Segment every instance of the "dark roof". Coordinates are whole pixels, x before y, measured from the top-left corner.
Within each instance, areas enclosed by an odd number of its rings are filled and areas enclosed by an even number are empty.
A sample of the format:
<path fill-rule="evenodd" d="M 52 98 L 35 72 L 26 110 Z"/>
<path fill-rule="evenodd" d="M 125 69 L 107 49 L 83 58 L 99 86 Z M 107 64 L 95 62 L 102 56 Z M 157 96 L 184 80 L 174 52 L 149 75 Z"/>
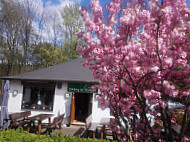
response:
<path fill-rule="evenodd" d="M 82 64 L 83 59 L 82 58 L 78 58 L 78 59 L 73 60 L 62 63 L 52 66 L 46 68 L 40 69 L 25 73 L 13 76 L 0 77 L 3 79 L 20 80 L 43 80 L 60 81 L 79 82 L 98 82 L 98 80 L 93 77 L 92 71 L 87 68 L 83 67 Z"/>

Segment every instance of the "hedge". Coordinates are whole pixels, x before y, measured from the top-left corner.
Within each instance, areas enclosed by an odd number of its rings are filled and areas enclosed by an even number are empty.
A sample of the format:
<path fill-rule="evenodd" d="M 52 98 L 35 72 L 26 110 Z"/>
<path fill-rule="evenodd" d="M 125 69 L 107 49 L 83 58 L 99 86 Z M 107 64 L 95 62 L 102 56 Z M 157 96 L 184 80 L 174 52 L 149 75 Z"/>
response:
<path fill-rule="evenodd" d="M 43 135 L 38 135 L 29 133 L 26 131 L 21 130 L 23 129 L 17 129 L 15 130 L 11 129 L 9 130 L 4 130 L 0 131 L 0 142 L 111 142 L 108 140 L 102 140 L 98 139 L 96 140 L 89 138 L 83 138 L 71 136 L 65 135 L 67 136 L 63 136 L 62 133 L 55 135 L 47 135 L 49 134 Z"/>

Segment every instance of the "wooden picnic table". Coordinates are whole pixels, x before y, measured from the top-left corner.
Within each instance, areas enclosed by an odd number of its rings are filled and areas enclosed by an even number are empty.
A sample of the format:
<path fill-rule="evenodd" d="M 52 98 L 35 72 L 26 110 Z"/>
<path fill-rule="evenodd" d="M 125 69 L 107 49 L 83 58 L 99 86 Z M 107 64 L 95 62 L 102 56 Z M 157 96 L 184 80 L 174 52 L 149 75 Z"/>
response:
<path fill-rule="evenodd" d="M 51 123 L 51 116 L 52 118 L 53 114 L 38 114 L 40 115 L 31 116 L 33 117 L 28 117 L 28 121 L 29 120 L 32 122 L 38 121 L 38 134 L 41 135 L 41 131 L 42 121 L 48 119 L 49 121 L 49 126 Z M 28 128 L 28 133 L 30 129 L 31 128 Z M 30 127 L 29 125 L 28 127 Z"/>

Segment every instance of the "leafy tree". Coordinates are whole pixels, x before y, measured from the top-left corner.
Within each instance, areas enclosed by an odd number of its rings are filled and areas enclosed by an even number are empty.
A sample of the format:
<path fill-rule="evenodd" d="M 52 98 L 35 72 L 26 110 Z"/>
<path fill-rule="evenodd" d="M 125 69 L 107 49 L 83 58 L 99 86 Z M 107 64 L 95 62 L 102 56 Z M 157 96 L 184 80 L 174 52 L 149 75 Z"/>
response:
<path fill-rule="evenodd" d="M 33 39 L 33 35 L 34 35 L 32 22 L 33 22 L 35 15 L 33 11 L 34 7 L 36 7 L 36 6 L 32 4 L 27 0 L 23 1 L 5 0 L 0 0 L 0 32 L 0 44 L 1 60 L 1 64 L 5 64 L 5 68 L 4 72 L 8 75 L 18 73 L 22 73 L 21 72 L 26 70 L 25 66 L 29 64 L 28 59 L 30 48 L 31 43 L 34 42 Z"/>
<path fill-rule="evenodd" d="M 83 30 L 84 26 L 84 25 L 79 13 L 79 6 L 75 4 L 73 4 L 71 5 L 65 6 L 61 12 L 61 15 L 63 19 L 63 23 L 64 24 L 60 25 L 61 30 L 62 28 L 64 38 L 63 45 L 65 53 L 65 57 L 66 55 L 68 59 L 78 58 L 79 54 L 76 50 L 77 43 L 78 44 L 82 44 L 83 42 L 83 40 L 79 39 L 76 35 L 76 33 Z"/>
<path fill-rule="evenodd" d="M 35 64 L 40 66 L 41 67 L 46 67 L 54 65 L 66 61 L 67 58 L 63 55 L 63 48 L 59 47 L 54 48 L 54 45 L 53 45 L 49 43 L 43 43 L 44 44 L 40 45 L 40 47 L 35 49 L 34 51 L 35 57 Z"/>
<path fill-rule="evenodd" d="M 32 69 L 36 69 L 41 66 L 49 66 L 54 64 L 60 62 L 78 57 L 80 53 L 76 52 L 76 48 L 77 44 L 83 44 L 83 40 L 79 39 L 75 34 L 77 32 L 83 30 L 83 22 L 80 16 L 77 5 L 71 5 L 64 7 L 62 11 L 60 11 L 63 19 L 63 23 L 61 24 L 59 23 L 60 19 L 57 18 L 55 14 L 60 14 L 56 12 L 50 16 L 50 20 L 47 22 L 44 18 L 44 11 L 39 13 L 33 9 L 37 9 L 38 5 L 28 0 L 21 0 L 17 1 L 13 0 L 0 0 L 0 61 L 0 65 L 1 69 L 4 75 L 11 75 L 21 73 Z M 48 38 L 49 36 L 49 43 L 53 42 L 53 46 L 46 47 L 47 44 L 43 41 L 43 30 L 49 31 Z M 60 41 L 60 32 L 63 35 Z M 48 62 L 48 57 L 52 60 Z M 38 33 L 35 32 L 38 31 Z"/>
<path fill-rule="evenodd" d="M 100 84 L 94 87 L 100 89 L 101 95 L 99 100 L 103 108 L 109 107 L 112 114 L 116 121 L 110 126 L 117 134 L 119 139 L 128 140 L 131 134 L 134 141 L 165 141 L 169 142 L 178 141 L 190 141 L 186 134 L 185 126 L 188 122 L 190 102 L 189 100 L 190 94 L 190 66 L 188 62 L 190 55 L 190 10 L 187 6 L 184 0 L 169 0 L 165 1 L 151 0 L 148 3 L 142 0 L 134 1 L 128 1 L 126 8 L 121 9 L 122 0 L 112 0 L 106 9 L 110 12 L 108 22 L 103 21 L 102 7 L 99 4 L 99 0 L 91 0 L 92 16 L 90 16 L 85 8 L 81 8 L 81 14 L 85 22 L 88 31 L 83 33 L 79 33 L 77 37 L 83 37 L 87 45 L 83 47 L 79 45 L 77 49 L 86 60 L 83 65 L 88 66 L 93 72 L 94 77 L 100 80 Z M 168 103 L 171 101 L 179 102 L 186 106 L 182 114 L 182 124 L 176 119 L 174 111 L 171 111 Z M 174 125 L 181 125 L 180 132 L 176 134 Z M 131 122 L 132 113 L 138 113 L 139 118 L 134 116 Z M 122 9 L 122 16 L 117 20 L 117 15 Z M 121 24 L 115 30 L 118 20 Z M 161 133 L 162 129 L 164 133 Z"/>
<path fill-rule="evenodd" d="M 19 39 L 20 35 L 19 32 L 20 24 L 20 20 L 19 7 L 15 6 L 18 5 L 13 1 L 6 1 L 2 0 L 0 1 L 1 5 L 1 12 L 0 14 L 2 18 L 0 19 L 2 19 L 0 23 L 0 32 L 1 30 L 0 36 L 1 42 L 0 42 L 2 62 L 3 63 L 7 64 L 6 68 L 5 69 L 6 75 L 8 75 L 11 73 L 13 65 L 15 64 L 17 60 L 16 57 L 16 52 L 18 52 L 19 48 Z"/>
<path fill-rule="evenodd" d="M 21 19 L 20 20 L 21 24 L 20 31 L 20 36 L 21 44 L 23 51 L 23 69 L 25 72 L 26 68 L 27 63 L 28 65 L 27 59 L 28 61 L 28 56 L 30 53 L 29 54 L 29 49 L 31 45 L 31 44 L 33 41 L 32 37 L 34 33 L 33 31 L 33 27 L 32 22 L 34 22 L 34 20 L 35 16 L 36 16 L 34 11 L 32 10 L 38 5 L 34 5 L 31 1 L 27 0 L 24 0 L 17 4 L 19 4 L 21 8 L 19 12 L 20 12 Z"/>

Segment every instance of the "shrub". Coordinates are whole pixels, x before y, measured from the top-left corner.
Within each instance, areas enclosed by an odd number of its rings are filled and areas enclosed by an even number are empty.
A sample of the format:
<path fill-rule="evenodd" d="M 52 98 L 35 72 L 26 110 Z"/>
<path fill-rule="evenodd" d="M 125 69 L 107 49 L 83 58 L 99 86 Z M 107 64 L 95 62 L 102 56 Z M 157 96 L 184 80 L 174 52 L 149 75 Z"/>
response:
<path fill-rule="evenodd" d="M 108 140 L 95 140 L 88 138 L 83 138 L 71 136 L 65 135 L 67 136 L 63 136 L 62 133 L 55 135 L 38 135 L 29 133 L 26 131 L 21 130 L 23 129 L 19 129 L 15 130 L 12 129 L 8 130 L 4 130 L 0 131 L 0 142 L 111 142 Z"/>

